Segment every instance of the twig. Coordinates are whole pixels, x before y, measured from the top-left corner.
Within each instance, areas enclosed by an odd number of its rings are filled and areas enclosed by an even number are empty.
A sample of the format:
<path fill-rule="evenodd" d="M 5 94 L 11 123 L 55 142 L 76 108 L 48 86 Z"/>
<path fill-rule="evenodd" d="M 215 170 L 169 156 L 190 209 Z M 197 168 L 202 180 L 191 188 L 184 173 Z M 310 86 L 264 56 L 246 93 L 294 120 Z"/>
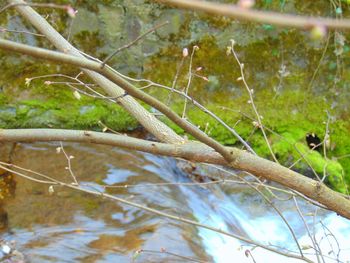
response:
<path fill-rule="evenodd" d="M 307 223 L 300 209 L 296 199 L 294 195 L 293 197 L 293 200 L 295 204 L 295 206 L 299 215 L 302 220 L 308 235 L 310 239 L 313 244 L 313 248 L 316 253 L 317 261 L 320 263 L 320 259 L 319 256 L 321 256 L 323 262 L 325 263 L 324 260 L 321 249 L 320 249 L 319 245 L 313 236 L 312 236 Z"/>
<path fill-rule="evenodd" d="M 188 72 L 188 80 L 186 88 L 182 91 L 184 92 L 185 90 L 185 99 L 183 111 L 182 116 L 182 118 L 185 118 L 187 105 L 187 98 L 189 89 L 191 84 L 192 78 L 192 68 L 193 58 L 195 51 L 199 49 L 198 46 L 193 46 L 190 58 L 190 60 Z"/>
<path fill-rule="evenodd" d="M 63 144 L 64 143 L 60 142 L 60 148 L 57 149 L 59 149 L 58 152 L 62 151 L 67 161 L 68 165 L 66 168 L 69 172 L 73 180 L 76 185 L 80 185 L 79 184 L 77 180 L 75 175 L 74 174 L 73 169 L 72 171 L 71 160 L 75 157 L 73 156 L 68 156 L 64 149 Z"/>
<path fill-rule="evenodd" d="M 30 32 L 22 30 L 12 30 L 2 27 L 0 27 L 0 32 L 8 32 L 12 33 L 27 34 L 36 36 L 41 37 L 45 37 L 45 35 L 37 33 Z"/>
<path fill-rule="evenodd" d="M 132 41 L 129 43 L 121 47 L 116 50 L 106 58 L 102 61 L 101 65 L 102 69 L 108 61 L 114 56 L 121 51 L 127 48 L 128 48 L 136 43 L 147 35 L 168 24 L 169 24 L 169 21 L 166 21 L 162 23 L 155 26 L 144 33 L 140 35 Z"/>
<path fill-rule="evenodd" d="M 177 68 L 177 69 L 173 82 L 172 81 L 171 91 L 168 95 L 168 99 L 167 100 L 166 105 L 169 105 L 170 104 L 171 96 L 173 93 L 175 89 L 177 81 L 181 71 L 182 67 L 187 56 L 184 56 L 184 51 L 179 65 Z M 138 81 L 137 79 L 136 81 Z"/>
<path fill-rule="evenodd" d="M 251 104 L 255 114 L 257 118 L 259 127 L 263 134 L 263 136 L 270 152 L 273 158 L 276 163 L 279 163 L 272 149 L 265 132 L 261 118 L 262 118 L 260 115 L 254 102 L 253 94 L 253 90 L 249 88 L 249 87 L 246 81 L 244 71 L 244 64 L 240 62 L 240 61 L 234 49 L 234 44 L 235 44 L 234 40 L 231 40 L 231 48 L 230 50 L 239 66 L 240 70 L 241 79 L 249 95 L 250 100 L 247 102 Z"/>

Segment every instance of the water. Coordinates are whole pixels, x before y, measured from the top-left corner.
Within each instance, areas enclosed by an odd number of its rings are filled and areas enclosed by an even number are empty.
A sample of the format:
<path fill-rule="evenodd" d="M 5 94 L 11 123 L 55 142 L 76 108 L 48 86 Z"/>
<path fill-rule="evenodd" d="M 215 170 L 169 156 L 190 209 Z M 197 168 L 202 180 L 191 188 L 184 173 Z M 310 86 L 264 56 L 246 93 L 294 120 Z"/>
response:
<path fill-rule="evenodd" d="M 17 248 L 33 262 L 132 262 L 183 262 L 187 260 L 161 252 L 161 250 L 204 261 L 217 262 L 253 262 L 245 256 L 245 251 L 252 248 L 233 238 L 204 229 L 158 217 L 133 207 L 56 186 L 54 195 L 48 194 L 48 186 L 35 183 L 18 177 L 14 196 L 5 200 L 2 206 L 8 217 L 8 226 L 0 236 L 6 240 L 15 240 Z M 226 183 L 220 186 L 213 184 L 205 186 L 183 185 L 193 181 L 180 169 L 176 160 L 138 152 L 128 151 L 110 147 L 75 144 L 65 144 L 66 154 L 73 155 L 72 164 L 73 170 L 80 183 L 90 184 L 100 191 L 105 191 L 96 184 L 106 184 L 112 186 L 131 185 L 127 187 L 108 189 L 104 192 L 168 213 L 191 219 L 266 244 L 271 244 L 295 251 L 297 248 L 288 229 L 276 212 L 264 202 L 260 196 L 245 186 Z M 298 199 L 298 204 L 309 224 L 310 231 L 314 231 L 324 254 L 333 258 L 338 255 L 342 263 L 350 259 L 350 223 L 332 213 L 319 210 L 313 227 L 313 217 L 306 215 L 315 209 Z M 32 170 L 39 171 L 69 183 L 71 179 L 64 168 L 67 164 L 63 155 L 56 153 L 57 144 L 47 144 L 21 145 L 15 152 L 14 163 Z M 274 204 L 282 211 L 302 246 L 312 245 L 302 222 L 296 211 L 292 200 L 280 202 L 274 199 Z M 256 262 L 301 262 L 258 248 L 250 250 Z M 216 173 L 213 169 L 207 168 L 201 174 Z M 179 184 L 156 186 L 149 184 L 170 183 Z M 135 256 L 135 252 L 141 249 L 148 251 Z M 337 262 L 327 258 L 325 262 Z M 303 252 L 314 252 L 310 249 Z"/>

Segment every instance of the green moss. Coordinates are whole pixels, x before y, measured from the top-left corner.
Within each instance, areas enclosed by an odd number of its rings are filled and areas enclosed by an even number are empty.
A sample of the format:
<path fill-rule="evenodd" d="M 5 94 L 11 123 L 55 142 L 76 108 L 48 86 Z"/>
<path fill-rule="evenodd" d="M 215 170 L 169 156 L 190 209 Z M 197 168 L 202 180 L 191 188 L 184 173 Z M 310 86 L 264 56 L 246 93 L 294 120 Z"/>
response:
<path fill-rule="evenodd" d="M 309 149 L 305 140 L 306 133 L 315 132 L 321 139 L 325 135 L 327 115 L 325 111 L 329 107 L 323 99 L 312 98 L 302 92 L 295 91 L 291 92 L 285 92 L 271 101 L 272 92 L 264 91 L 256 95 L 256 104 L 262 116 L 268 140 L 280 163 L 288 167 L 293 164 L 293 169 L 304 172 L 310 170 L 309 165 L 318 173 L 321 178 L 326 175 L 326 181 L 333 189 L 345 193 L 350 181 L 350 158 L 336 159 L 337 156 L 345 155 L 350 152 L 350 139 L 348 135 L 350 128 L 349 123 L 343 120 L 330 121 L 329 130 L 331 136 L 332 144 L 337 146 L 327 150 L 327 158 L 318 152 Z M 251 145 L 258 155 L 271 159 L 272 157 L 262 133 L 252 122 L 256 118 L 251 109 L 251 105 L 241 98 L 233 98 L 228 101 L 221 101 L 220 104 L 206 103 L 205 107 L 217 115 L 227 124 L 232 127 Z M 237 140 L 230 131 L 207 114 L 192 106 L 188 106 L 186 115 L 188 119 L 212 137 L 224 144 L 228 145 L 237 144 Z M 178 113 L 182 115 L 183 103 L 179 101 L 171 107 Z M 164 120 L 179 133 L 184 132 L 169 121 Z"/>
<path fill-rule="evenodd" d="M 137 121 L 118 105 L 112 104 L 106 102 L 89 100 L 84 103 L 76 100 L 74 101 L 61 103 L 52 99 L 46 100 L 27 100 L 18 102 L 15 104 L 0 107 L 0 128 L 42 128 L 46 127 L 55 128 L 89 129 L 100 130 L 99 120 L 111 128 L 120 131 L 124 131 L 136 128 L 137 126 Z"/>

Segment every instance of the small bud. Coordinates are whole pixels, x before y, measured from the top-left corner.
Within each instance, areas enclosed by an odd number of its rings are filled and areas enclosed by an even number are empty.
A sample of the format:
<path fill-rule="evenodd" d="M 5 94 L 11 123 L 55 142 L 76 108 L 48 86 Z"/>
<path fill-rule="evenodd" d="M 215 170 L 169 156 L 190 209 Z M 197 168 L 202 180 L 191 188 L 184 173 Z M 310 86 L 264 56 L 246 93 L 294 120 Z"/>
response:
<path fill-rule="evenodd" d="M 193 48 L 195 51 L 198 50 L 199 50 L 199 48 L 196 44 Z"/>
<path fill-rule="evenodd" d="M 81 99 L 81 96 L 79 92 L 78 91 L 74 91 L 73 94 L 76 99 L 79 100 Z"/>
<path fill-rule="evenodd" d="M 202 70 L 202 67 L 197 67 L 196 70 L 198 72 Z"/>
<path fill-rule="evenodd" d="M 234 39 L 231 39 L 230 42 L 231 42 L 231 46 L 233 46 L 237 43 L 236 42 Z"/>
<path fill-rule="evenodd" d="M 61 151 L 61 147 L 57 147 L 56 149 L 56 153 L 59 154 Z"/>
<path fill-rule="evenodd" d="M 77 11 L 69 5 L 66 7 L 67 14 L 72 18 L 75 18 Z"/>
<path fill-rule="evenodd" d="M 184 58 L 188 56 L 188 49 L 186 48 L 184 48 L 182 53 Z"/>
<path fill-rule="evenodd" d="M 48 189 L 49 194 L 52 195 L 54 192 L 54 188 L 51 184 Z"/>
<path fill-rule="evenodd" d="M 105 132 L 109 129 L 106 127 L 104 127 L 102 131 L 103 132 Z"/>
<path fill-rule="evenodd" d="M 52 82 L 50 81 L 45 81 L 44 84 L 48 86 L 49 84 L 50 86 Z"/>
<path fill-rule="evenodd" d="M 69 155 L 69 159 L 74 159 L 75 157 L 71 155 L 70 157 Z"/>
<path fill-rule="evenodd" d="M 209 82 L 209 79 L 207 77 L 203 76 L 202 78 L 206 81 Z"/>
<path fill-rule="evenodd" d="M 248 9 L 253 7 L 255 3 L 255 1 L 253 0 L 239 0 L 237 4 L 239 7 Z"/>
<path fill-rule="evenodd" d="M 226 51 L 226 55 L 229 56 L 230 55 L 232 51 L 232 47 L 231 46 L 227 46 Z"/>
<path fill-rule="evenodd" d="M 240 81 L 244 79 L 241 77 L 239 77 L 235 80 Z"/>
<path fill-rule="evenodd" d="M 323 25 L 317 25 L 319 26 L 314 26 L 311 31 L 311 38 L 315 40 L 319 40 L 324 38 L 326 36 L 327 32 L 327 28 Z"/>
<path fill-rule="evenodd" d="M 25 84 L 28 88 L 32 79 L 30 78 L 25 78 Z"/>
<path fill-rule="evenodd" d="M 252 103 L 251 100 L 248 100 L 247 103 L 250 104 Z"/>

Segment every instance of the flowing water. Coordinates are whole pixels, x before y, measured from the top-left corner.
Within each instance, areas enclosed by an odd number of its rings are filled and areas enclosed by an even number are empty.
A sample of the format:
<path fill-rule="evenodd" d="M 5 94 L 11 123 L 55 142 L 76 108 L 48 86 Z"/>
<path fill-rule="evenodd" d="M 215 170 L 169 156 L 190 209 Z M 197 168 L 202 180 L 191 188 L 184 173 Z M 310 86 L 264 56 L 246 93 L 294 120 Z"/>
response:
<path fill-rule="evenodd" d="M 251 247 L 235 239 L 205 229 L 163 218 L 117 202 L 56 186 L 53 194 L 48 193 L 49 186 L 32 182 L 17 176 L 12 187 L 14 193 L 5 199 L 2 204 L 3 214 L 7 214 L 7 221 L 0 237 L 8 241 L 15 240 L 17 249 L 23 253 L 33 262 L 133 262 L 192 262 L 179 256 L 211 262 L 253 262 L 245 256 L 245 251 Z M 172 214 L 186 218 L 255 240 L 262 243 L 297 251 L 297 247 L 286 225 L 271 207 L 258 195 L 252 190 L 244 186 L 227 182 L 223 184 L 191 185 L 193 181 L 183 170 L 176 159 L 104 146 L 76 144 L 64 144 L 65 153 L 73 156 L 72 167 L 75 175 L 80 183 L 88 185 L 92 189 L 107 193 Z M 315 218 L 307 214 L 315 210 L 299 199 L 298 204 L 309 224 L 310 232 L 314 233 L 326 257 L 340 259 L 342 263 L 350 259 L 350 223 L 334 214 L 320 210 Z M 62 153 L 56 153 L 57 142 L 50 144 L 23 144 L 17 147 L 13 156 L 13 162 L 23 167 L 38 171 L 65 182 L 71 182 L 71 177 L 66 169 L 67 161 Z M 291 226 L 302 246 L 312 245 L 304 225 L 291 200 L 287 202 L 274 200 L 274 204 L 283 214 Z M 251 252 L 256 262 L 300 262 L 256 247 Z M 202 176 L 216 172 L 211 168 L 202 169 Z M 106 189 L 100 186 L 102 184 L 116 187 Z M 135 252 L 141 249 L 145 251 L 136 256 Z M 325 262 L 337 262 L 327 258 Z M 169 186 L 163 183 L 177 183 Z M 305 250 L 306 255 L 312 250 Z M 171 255 L 164 252 L 175 253 Z"/>

